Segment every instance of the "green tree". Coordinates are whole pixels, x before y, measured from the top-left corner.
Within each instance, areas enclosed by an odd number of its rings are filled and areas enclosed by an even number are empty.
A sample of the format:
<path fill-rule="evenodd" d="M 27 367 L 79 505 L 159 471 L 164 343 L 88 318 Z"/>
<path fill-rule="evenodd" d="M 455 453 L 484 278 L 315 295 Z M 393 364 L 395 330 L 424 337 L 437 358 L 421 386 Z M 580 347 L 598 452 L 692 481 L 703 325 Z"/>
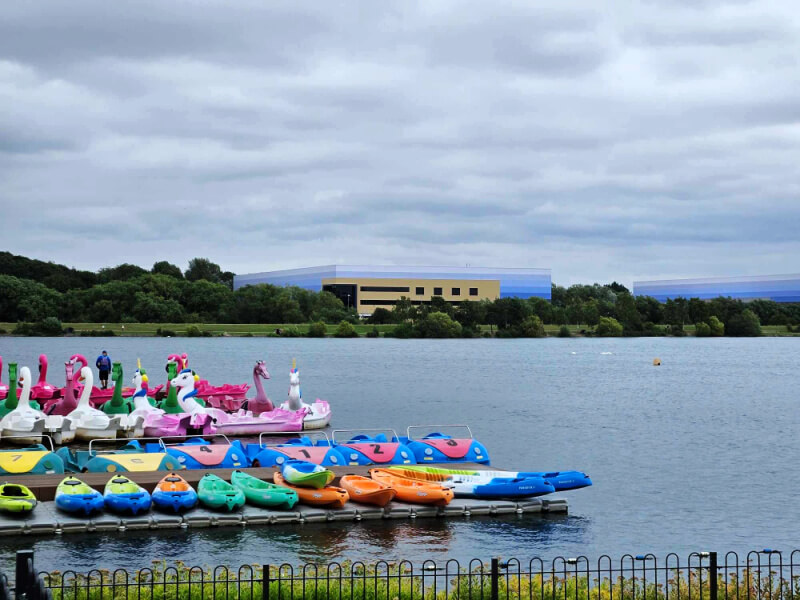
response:
<path fill-rule="evenodd" d="M 323 291 L 312 295 L 309 308 L 311 309 L 309 317 L 316 321 L 322 321 L 333 324 L 343 320 L 347 320 L 348 312 L 343 302 L 335 295 L 327 291 Z M 302 311 L 302 302 L 300 305 Z"/>
<path fill-rule="evenodd" d="M 184 275 L 187 280 L 194 281 L 204 279 L 213 283 L 223 283 L 222 272 L 220 266 L 206 258 L 194 258 L 189 261 L 188 267 Z"/>
<path fill-rule="evenodd" d="M 98 278 L 101 282 L 122 281 L 133 279 L 147 273 L 147 271 L 137 265 L 126 263 L 118 265 L 118 266 L 100 269 L 98 273 Z"/>
<path fill-rule="evenodd" d="M 762 335 L 760 323 L 757 315 L 749 309 L 745 309 L 742 313 L 733 316 L 728 322 L 725 327 L 727 335 L 741 337 L 752 337 Z"/>
<path fill-rule="evenodd" d="M 489 303 L 488 299 L 478 301 L 464 301 L 454 310 L 454 318 L 465 327 L 468 327 L 474 330 L 480 325 L 486 322 Z"/>
<path fill-rule="evenodd" d="M 184 279 L 184 275 L 179 267 L 167 261 L 157 261 L 151 269 L 151 273 L 164 275 L 178 279 Z"/>
<path fill-rule="evenodd" d="M 707 337 L 711 336 L 711 328 L 709 324 L 705 322 L 701 321 L 695 324 L 695 337 Z"/>
<path fill-rule="evenodd" d="M 179 296 L 185 312 L 197 314 L 203 322 L 218 322 L 221 313 L 225 312 L 232 302 L 234 293 L 225 285 L 202 280 L 182 283 L 182 292 Z"/>
<path fill-rule="evenodd" d="M 34 281 L 6 275 L 0 275 L 0 320 L 9 322 L 24 321 L 40 321 L 45 318 L 58 316 L 62 297 L 60 293 Z"/>
<path fill-rule="evenodd" d="M 413 321 L 416 316 L 416 311 L 410 299 L 402 295 L 401 297 L 394 306 L 392 311 L 394 314 L 394 322 L 401 323 L 408 321 Z"/>
<path fill-rule="evenodd" d="M 567 325 L 563 325 L 559 328 L 558 337 L 562 338 L 566 338 L 571 337 L 571 332 L 568 326 Z"/>
<path fill-rule="evenodd" d="M 461 324 L 453 320 L 448 314 L 441 312 L 431 312 L 423 319 L 418 322 L 415 329 L 419 337 L 432 338 L 452 338 L 461 336 L 462 328 Z"/>
<path fill-rule="evenodd" d="M 710 330 L 710 335 L 717 337 L 723 336 L 725 332 L 725 325 L 715 316 L 713 315 L 708 318 L 708 323 Z"/>
<path fill-rule="evenodd" d="M 377 307 L 367 320 L 367 323 L 372 324 L 389 324 L 394 323 L 395 316 L 392 312 L 387 309 L 382 307 Z"/>
<path fill-rule="evenodd" d="M 632 295 L 626 291 L 620 291 L 617 295 L 617 299 L 615 308 L 616 318 L 622 325 L 625 333 L 633 334 L 642 332 L 643 328 L 641 317 L 637 308 L 636 303 Z"/>
<path fill-rule="evenodd" d="M 354 325 L 347 321 L 341 321 L 338 326 L 334 334 L 338 338 L 348 338 L 359 337 Z"/>
<path fill-rule="evenodd" d="M 545 336 L 545 332 L 543 324 L 540 318 L 536 315 L 529 315 L 514 329 L 519 337 L 540 338 Z"/>
<path fill-rule="evenodd" d="M 609 317 L 600 317 L 598 324 L 595 330 L 595 334 L 598 336 L 607 337 L 620 337 L 623 333 L 623 326 L 616 319 Z"/>
<path fill-rule="evenodd" d="M 179 323 L 184 321 L 184 311 L 182 306 L 176 300 L 164 298 L 143 292 L 137 292 L 135 295 L 135 301 L 132 314 L 139 322 L 156 322 Z"/>

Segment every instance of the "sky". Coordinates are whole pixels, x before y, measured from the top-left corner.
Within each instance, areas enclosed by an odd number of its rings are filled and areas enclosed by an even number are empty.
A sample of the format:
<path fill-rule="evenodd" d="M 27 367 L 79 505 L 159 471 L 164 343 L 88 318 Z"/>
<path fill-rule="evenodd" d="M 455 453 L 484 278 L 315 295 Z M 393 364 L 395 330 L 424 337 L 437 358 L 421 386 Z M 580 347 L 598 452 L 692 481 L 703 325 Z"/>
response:
<path fill-rule="evenodd" d="M 390 1 L 140 0 L 136 2 L 4 0 L 0 26 L 0 249 L 92 270 L 127 261 L 147 267 L 164 258 L 184 268 L 191 257 L 204 256 L 237 273 L 325 264 L 454 265 L 552 268 L 554 283 L 566 284 L 684 277 L 800 273 L 800 13 L 794 0 L 724 1 Z"/>

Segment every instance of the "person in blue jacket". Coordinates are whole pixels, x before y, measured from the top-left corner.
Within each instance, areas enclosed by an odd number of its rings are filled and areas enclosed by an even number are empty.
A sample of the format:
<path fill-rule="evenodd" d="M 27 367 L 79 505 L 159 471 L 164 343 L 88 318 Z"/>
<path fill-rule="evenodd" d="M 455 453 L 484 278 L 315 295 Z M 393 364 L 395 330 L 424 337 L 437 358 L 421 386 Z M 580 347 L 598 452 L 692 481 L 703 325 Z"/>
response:
<path fill-rule="evenodd" d="M 99 381 L 100 379 L 102 389 L 107 389 L 110 370 L 111 370 L 112 362 L 106 350 L 102 350 L 102 354 L 96 359 L 96 366 L 99 372 Z"/>

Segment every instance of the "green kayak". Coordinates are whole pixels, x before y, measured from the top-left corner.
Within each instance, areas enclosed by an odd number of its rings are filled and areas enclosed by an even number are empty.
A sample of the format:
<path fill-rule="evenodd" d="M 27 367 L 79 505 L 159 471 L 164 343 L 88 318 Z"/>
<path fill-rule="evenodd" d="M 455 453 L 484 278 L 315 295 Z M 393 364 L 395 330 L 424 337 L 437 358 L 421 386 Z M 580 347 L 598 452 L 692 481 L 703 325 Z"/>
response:
<path fill-rule="evenodd" d="M 25 485 L 4 483 L 0 485 L 0 511 L 16 513 L 30 512 L 34 509 L 37 503 L 36 497 Z"/>
<path fill-rule="evenodd" d="M 202 477 L 198 484 L 198 489 L 197 489 L 199 501 L 206 507 L 214 509 L 226 509 L 230 511 L 243 506 L 245 502 L 245 496 L 243 492 L 219 477 L 209 473 Z"/>
<path fill-rule="evenodd" d="M 247 502 L 262 507 L 291 509 L 298 501 L 298 496 L 296 492 L 288 488 L 264 481 L 238 470 L 234 470 L 231 476 L 231 481 L 232 485 L 243 492 Z"/>

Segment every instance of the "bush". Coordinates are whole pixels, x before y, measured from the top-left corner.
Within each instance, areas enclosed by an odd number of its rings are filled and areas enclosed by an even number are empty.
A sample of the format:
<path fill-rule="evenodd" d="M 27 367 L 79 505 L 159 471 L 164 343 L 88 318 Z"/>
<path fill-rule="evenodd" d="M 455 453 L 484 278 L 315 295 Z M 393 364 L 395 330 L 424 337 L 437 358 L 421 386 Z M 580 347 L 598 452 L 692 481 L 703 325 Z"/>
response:
<path fill-rule="evenodd" d="M 202 330 L 196 325 L 191 325 L 186 328 L 185 335 L 187 337 L 212 337 L 212 333 L 206 330 Z"/>
<path fill-rule="evenodd" d="M 358 333 L 352 323 L 343 320 L 339 324 L 334 334 L 335 337 L 340 338 L 349 338 L 358 337 Z"/>
<path fill-rule="evenodd" d="M 104 330 L 84 330 L 80 332 L 80 337 L 114 337 L 115 335 L 114 331 L 110 329 Z"/>
<path fill-rule="evenodd" d="M 558 332 L 558 337 L 562 338 L 566 338 L 571 337 L 571 333 L 569 327 L 566 325 L 561 325 Z"/>
<path fill-rule="evenodd" d="M 480 330 L 468 325 L 462 325 L 461 336 L 463 338 L 471 338 L 480 337 Z"/>
<path fill-rule="evenodd" d="M 695 337 L 711 337 L 711 326 L 704 322 L 700 322 L 695 325 Z"/>
<path fill-rule="evenodd" d="M 387 332 L 386 336 L 402 339 L 407 339 L 415 337 L 415 332 L 413 326 L 409 323 L 406 322 L 401 324 L 394 328 L 391 332 Z"/>
<path fill-rule="evenodd" d="M 326 336 L 327 330 L 326 324 L 322 321 L 320 321 L 311 324 L 308 329 L 307 335 L 308 337 L 323 338 Z"/>
<path fill-rule="evenodd" d="M 520 337 L 538 338 L 545 337 L 545 333 L 543 324 L 540 318 L 536 315 L 531 315 L 524 318 L 522 322 L 515 328 L 515 333 Z"/>
<path fill-rule="evenodd" d="M 159 328 L 156 329 L 156 334 L 157 336 L 166 337 L 176 337 L 177 335 L 175 331 L 167 329 L 163 329 L 159 327 Z"/>
<path fill-rule="evenodd" d="M 34 323 L 18 322 L 13 331 L 13 335 L 26 336 L 61 336 L 65 334 L 60 320 L 54 317 L 48 317 L 38 322 Z"/>
<path fill-rule="evenodd" d="M 790 333 L 794 332 L 793 331 L 792 325 L 791 323 L 787 323 L 786 326 L 786 331 Z M 4 333 L 1 329 L 0 332 L 0 333 Z"/>
<path fill-rule="evenodd" d="M 718 337 L 723 336 L 725 332 L 725 326 L 717 317 L 712 315 L 707 321 L 710 328 L 711 336 Z"/>
<path fill-rule="evenodd" d="M 380 333 L 376 326 L 373 326 L 372 330 L 371 330 L 366 333 L 366 337 L 371 338 L 376 338 L 380 337 Z"/>
<path fill-rule="evenodd" d="M 295 326 L 290 326 L 292 327 L 287 327 L 276 331 L 279 337 L 286 337 L 290 338 L 301 337 L 302 335 L 301 331 Z"/>
<path fill-rule="evenodd" d="M 682 324 L 675 323 L 670 326 L 670 334 L 676 337 L 684 337 L 687 335 Z"/>
<path fill-rule="evenodd" d="M 726 327 L 727 335 L 739 337 L 753 337 L 762 335 L 760 323 L 757 315 L 749 309 L 745 309 L 742 313 L 732 316 L 729 320 Z"/>
<path fill-rule="evenodd" d="M 416 331 L 420 337 L 431 338 L 451 338 L 460 337 L 462 332 L 462 326 L 445 313 L 441 312 L 432 312 L 419 322 L 415 328 Z"/>
<path fill-rule="evenodd" d="M 611 317 L 600 317 L 595 332 L 596 336 L 609 337 L 621 337 L 623 332 L 623 327 L 617 320 Z"/>

